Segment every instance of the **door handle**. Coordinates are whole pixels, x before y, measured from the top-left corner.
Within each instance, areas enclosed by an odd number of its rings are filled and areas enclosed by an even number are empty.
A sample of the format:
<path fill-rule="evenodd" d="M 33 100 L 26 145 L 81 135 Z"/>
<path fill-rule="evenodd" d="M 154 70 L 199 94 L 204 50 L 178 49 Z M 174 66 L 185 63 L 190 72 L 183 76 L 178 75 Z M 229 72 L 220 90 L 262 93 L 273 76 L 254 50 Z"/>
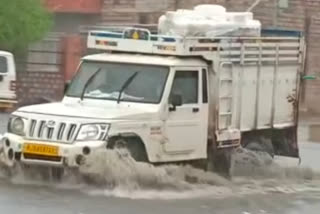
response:
<path fill-rule="evenodd" d="M 197 108 L 193 108 L 192 111 L 194 113 L 198 113 L 199 112 L 199 108 L 195 107 Z"/>

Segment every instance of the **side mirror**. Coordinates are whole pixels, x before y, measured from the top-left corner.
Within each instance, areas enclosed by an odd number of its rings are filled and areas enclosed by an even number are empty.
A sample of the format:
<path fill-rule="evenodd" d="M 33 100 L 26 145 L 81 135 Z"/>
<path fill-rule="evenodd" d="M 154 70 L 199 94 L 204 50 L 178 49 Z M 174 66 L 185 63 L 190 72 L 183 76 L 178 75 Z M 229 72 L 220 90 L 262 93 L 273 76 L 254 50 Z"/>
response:
<path fill-rule="evenodd" d="M 64 93 L 66 93 L 70 85 L 70 81 L 67 81 L 65 84 L 64 89 Z"/>
<path fill-rule="evenodd" d="M 4 81 L 3 80 L 3 75 L 0 75 L 0 82 Z"/>
<path fill-rule="evenodd" d="M 183 102 L 182 100 L 182 96 L 177 94 L 173 94 L 170 96 L 170 100 L 169 104 L 170 104 L 173 106 L 169 108 L 169 111 L 175 111 L 177 106 L 182 106 Z"/>

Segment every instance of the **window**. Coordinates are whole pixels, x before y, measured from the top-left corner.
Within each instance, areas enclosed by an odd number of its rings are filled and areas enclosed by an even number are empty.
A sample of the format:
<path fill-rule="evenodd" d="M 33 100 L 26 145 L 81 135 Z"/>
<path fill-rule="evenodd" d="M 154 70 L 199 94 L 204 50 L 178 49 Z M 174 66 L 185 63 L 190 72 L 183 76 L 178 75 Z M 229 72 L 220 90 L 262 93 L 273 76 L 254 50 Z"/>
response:
<path fill-rule="evenodd" d="M 34 72 L 58 72 L 62 62 L 61 63 L 62 53 L 60 47 L 60 41 L 61 40 L 52 38 L 53 39 L 46 39 L 39 42 L 33 44 L 29 46 L 27 60 L 26 65 L 27 63 L 26 69 L 27 71 Z"/>
<path fill-rule="evenodd" d="M 182 97 L 183 104 L 193 104 L 198 103 L 198 82 L 199 76 L 198 78 L 199 72 L 197 71 L 176 71 L 176 72 L 171 92 L 171 94 L 179 95 L 183 96 Z"/>
<path fill-rule="evenodd" d="M 7 73 L 8 69 L 7 58 L 2 56 L 0 56 L 0 73 Z"/>
<path fill-rule="evenodd" d="M 279 8 L 282 9 L 287 9 L 289 6 L 289 2 L 288 1 L 290 0 L 279 0 L 278 5 Z"/>
<path fill-rule="evenodd" d="M 206 69 L 203 69 L 202 72 L 202 87 L 203 99 L 203 103 L 208 103 L 208 95 L 207 80 L 207 74 Z"/>

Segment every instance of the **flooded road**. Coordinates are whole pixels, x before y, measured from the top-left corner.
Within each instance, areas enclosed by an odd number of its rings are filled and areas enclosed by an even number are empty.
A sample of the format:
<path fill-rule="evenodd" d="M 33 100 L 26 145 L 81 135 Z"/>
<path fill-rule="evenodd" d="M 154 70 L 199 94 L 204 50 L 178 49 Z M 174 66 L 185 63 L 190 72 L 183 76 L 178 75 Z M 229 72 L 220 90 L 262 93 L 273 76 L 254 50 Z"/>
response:
<path fill-rule="evenodd" d="M 64 214 L 99 214 L 112 213 L 116 214 L 131 213 L 152 213 L 156 214 L 171 213 L 192 214 L 196 213 L 225 214 L 245 214 L 249 213 L 256 214 L 275 213 L 298 214 L 317 214 L 320 207 L 319 203 L 320 197 L 316 197 L 297 195 L 283 195 L 279 194 L 269 195 L 261 195 L 239 198 L 230 198 L 226 200 L 206 198 L 201 198 L 178 200 L 134 200 L 110 197 L 89 196 L 85 194 L 81 194 L 78 190 L 70 191 L 58 189 L 41 187 L 29 187 L 3 184 L 1 187 L 0 204 L 1 210 L 4 213 L 47 214 L 53 214 L 57 213 Z"/>
<path fill-rule="evenodd" d="M 90 168 L 82 170 L 100 171 L 95 175 L 101 179 L 113 184 L 114 188 L 87 185 L 70 179 L 60 184 L 56 184 L 34 180 L 25 180 L 19 176 L 11 180 L 0 178 L 0 207 L 1 213 L 48 214 L 101 214 L 110 213 L 114 214 L 131 213 L 148 213 L 161 214 L 165 213 L 186 214 L 202 213 L 217 214 L 318 214 L 320 209 L 320 177 L 316 171 L 320 171 L 320 144 L 306 142 L 305 131 L 303 127 L 300 135 L 301 145 L 302 167 L 309 167 L 313 169 L 285 169 L 274 167 L 267 169 L 263 169 L 262 173 L 266 175 L 267 179 L 260 179 L 259 174 L 242 177 L 237 177 L 231 182 L 211 173 L 207 173 L 187 167 L 180 167 L 170 166 L 157 168 L 143 164 L 135 164 L 130 159 L 121 160 L 115 155 L 109 154 L 107 159 L 102 158 L 94 161 L 100 168 Z M 0 115 L 0 133 L 5 132 L 6 122 L 6 115 Z M 196 178 L 193 183 L 189 183 L 184 180 L 186 176 Z"/>

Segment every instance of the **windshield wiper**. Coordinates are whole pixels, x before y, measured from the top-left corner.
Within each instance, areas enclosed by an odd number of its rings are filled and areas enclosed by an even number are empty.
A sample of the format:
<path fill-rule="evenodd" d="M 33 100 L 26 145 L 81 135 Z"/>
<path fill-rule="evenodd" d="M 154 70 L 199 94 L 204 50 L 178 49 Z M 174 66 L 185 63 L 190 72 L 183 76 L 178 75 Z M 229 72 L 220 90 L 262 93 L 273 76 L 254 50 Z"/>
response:
<path fill-rule="evenodd" d="M 120 90 L 119 93 L 118 97 L 117 102 L 119 105 L 123 91 L 129 86 L 136 76 L 137 76 L 138 72 L 136 72 L 132 75 L 125 81 Z"/>
<path fill-rule="evenodd" d="M 83 90 L 81 94 L 80 100 L 82 101 L 84 97 L 85 93 L 86 90 L 89 85 L 92 81 L 97 75 L 98 74 L 99 74 L 102 69 L 103 68 L 100 68 L 93 74 L 92 75 L 87 81 L 84 86 Z"/>

